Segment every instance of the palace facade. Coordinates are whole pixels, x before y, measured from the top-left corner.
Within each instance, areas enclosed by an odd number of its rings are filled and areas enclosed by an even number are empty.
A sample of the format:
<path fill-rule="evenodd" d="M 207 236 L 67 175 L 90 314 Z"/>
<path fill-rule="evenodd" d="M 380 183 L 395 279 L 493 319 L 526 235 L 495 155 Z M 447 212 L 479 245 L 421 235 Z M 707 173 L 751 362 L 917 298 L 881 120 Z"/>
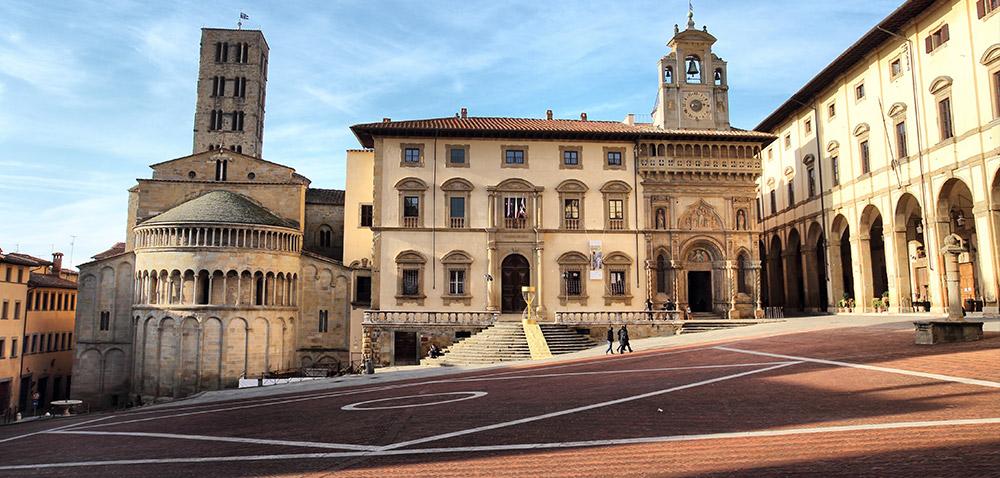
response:
<path fill-rule="evenodd" d="M 473 117 L 464 110 L 452 117 L 359 124 L 351 127 L 365 149 L 348 154 L 348 195 L 345 230 L 345 263 L 351 264 L 360 296 L 353 297 L 352 324 L 364 330 L 365 351 L 382 364 L 418 363 L 432 343 L 444 347 L 494 323 L 503 314 L 521 314 L 526 308 L 521 287 L 535 287 L 534 315 L 544 321 L 583 326 L 641 320 L 652 323 L 642 310 L 685 310 L 718 318 L 754 318 L 759 307 L 758 232 L 754 209 L 762 146 L 775 138 L 769 133 L 740 130 L 730 127 L 727 64 L 711 51 L 716 39 L 690 18 L 686 29 L 675 28 L 669 52 L 656 63 L 657 103 L 649 120 L 595 121 L 582 114 L 579 119 L 533 118 Z M 676 311 L 657 316 L 663 320 L 677 319 Z"/>
<path fill-rule="evenodd" d="M 762 122 L 756 130 L 772 133 L 780 138 L 764 150 L 759 202 L 764 230 L 759 244 L 764 270 L 764 302 L 790 312 L 811 313 L 834 310 L 912 312 L 945 312 L 947 305 L 942 248 L 948 235 L 957 235 L 965 251 L 959 257 L 961 300 L 967 312 L 997 313 L 1000 260 L 1000 26 L 1000 5 L 991 0 L 908 0 L 868 32 Z"/>

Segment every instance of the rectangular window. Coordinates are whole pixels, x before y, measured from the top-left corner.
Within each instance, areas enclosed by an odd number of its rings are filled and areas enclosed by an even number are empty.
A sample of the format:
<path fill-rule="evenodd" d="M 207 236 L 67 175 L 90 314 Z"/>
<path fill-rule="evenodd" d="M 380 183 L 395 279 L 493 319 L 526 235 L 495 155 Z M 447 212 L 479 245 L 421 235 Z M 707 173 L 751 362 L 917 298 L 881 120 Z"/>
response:
<path fill-rule="evenodd" d="M 318 325 L 318 332 L 323 333 L 328 332 L 328 325 L 329 327 L 328 318 L 328 310 L 319 310 Z"/>
<path fill-rule="evenodd" d="M 773 188 L 769 193 L 770 205 L 772 214 L 778 213 L 777 212 L 776 192 Z"/>
<path fill-rule="evenodd" d="M 564 211 L 564 228 L 572 230 L 576 230 L 580 228 L 580 199 L 564 199 L 563 209 Z"/>
<path fill-rule="evenodd" d="M 21 306 L 21 302 L 20 301 L 16 301 L 14 305 L 13 319 L 15 320 L 19 320 L 20 318 Z"/>
<path fill-rule="evenodd" d="M 859 84 L 855 86 L 855 94 L 856 100 L 860 100 L 864 98 L 865 96 L 865 87 L 864 83 L 859 83 Z"/>
<path fill-rule="evenodd" d="M 906 157 L 908 154 L 907 150 L 906 133 L 905 121 L 900 121 L 895 125 L 896 137 L 897 154 L 897 158 L 901 159 Z"/>
<path fill-rule="evenodd" d="M 366 304 L 371 304 L 371 277 L 367 276 L 356 276 L 355 299 L 357 303 Z"/>
<path fill-rule="evenodd" d="M 805 134 L 806 133 L 807 134 L 811 133 L 812 129 L 812 126 L 811 119 L 806 119 L 804 123 Z"/>
<path fill-rule="evenodd" d="M 624 296 L 626 289 L 626 275 L 625 271 L 610 271 L 610 289 L 611 295 L 618 296 Z"/>
<path fill-rule="evenodd" d="M 5 300 L 4 300 L 2 304 L 2 312 L 0 312 L 0 319 L 5 320 L 9 319 L 8 315 L 9 309 L 9 301 Z"/>
<path fill-rule="evenodd" d="M 622 166 L 622 153 L 619 151 L 609 151 L 607 154 L 607 162 L 608 166 Z"/>
<path fill-rule="evenodd" d="M 943 98 L 938 104 L 939 121 L 940 125 L 941 139 L 943 141 L 952 138 L 954 135 L 950 103 L 950 98 Z"/>
<path fill-rule="evenodd" d="M 581 272 L 577 270 L 573 270 L 564 272 L 566 295 L 569 296 L 580 296 L 582 293 Z"/>
<path fill-rule="evenodd" d="M 449 295 L 465 295 L 465 270 L 449 270 Z"/>
<path fill-rule="evenodd" d="M 773 154 L 773 149 L 768 148 L 768 160 L 773 160 L 774 155 Z"/>
<path fill-rule="evenodd" d="M 402 295 L 409 296 L 415 296 L 419 294 L 419 270 L 415 269 L 407 269 L 403 270 L 402 279 Z"/>
<path fill-rule="evenodd" d="M 404 163 L 411 164 L 419 164 L 420 160 L 420 148 L 405 148 L 404 153 Z"/>
<path fill-rule="evenodd" d="M 890 62 L 890 79 L 896 79 L 902 75 L 902 71 L 901 60 L 900 58 L 896 58 Z"/>
<path fill-rule="evenodd" d="M 757 202 L 756 214 L 758 222 L 762 222 L 763 220 L 763 200 L 761 196 L 758 196 L 757 199 L 756 204 Z"/>
<path fill-rule="evenodd" d="M 38 349 L 38 335 L 34 333 L 31 337 L 30 344 L 31 342 L 30 348 L 30 352 L 32 353 L 36 353 Z"/>
<path fill-rule="evenodd" d="M 449 213 L 450 227 L 455 228 L 464 228 L 465 224 L 466 210 L 465 197 L 461 196 L 454 196 L 449 198 Z"/>
<path fill-rule="evenodd" d="M 836 107 L 835 103 L 830 103 L 828 106 L 828 117 L 831 119 L 835 117 L 836 115 Z"/>
<path fill-rule="evenodd" d="M 373 223 L 373 205 L 367 204 L 363 204 L 360 208 L 360 227 L 372 227 Z"/>
<path fill-rule="evenodd" d="M 992 74 L 993 84 L 993 94 L 995 113 L 995 117 L 1000 118 L 1000 70 L 997 71 Z M 1000 0 L 994 0 L 999 3 L 1000 3 Z"/>
<path fill-rule="evenodd" d="M 24 282 L 24 269 L 19 267 L 18 269 L 17 276 L 17 282 L 20 283 Z"/>
<path fill-rule="evenodd" d="M 3 279 L 7 282 L 11 282 L 12 278 L 12 269 L 9 265 L 5 270 L 5 279 Z"/>
<path fill-rule="evenodd" d="M 839 171 L 839 157 L 834 155 L 831 159 L 832 178 L 833 182 L 833 186 L 839 186 L 840 182 Z"/>
<path fill-rule="evenodd" d="M 563 152 L 563 164 L 569 166 L 574 166 L 579 165 L 579 152 L 574 150 L 567 150 Z"/>
<path fill-rule="evenodd" d="M 11 358 L 14 358 L 18 356 L 18 339 L 16 338 L 11 338 L 11 350 L 10 354 Z"/>
<path fill-rule="evenodd" d="M 949 40 L 949 29 L 948 24 L 944 24 L 925 38 L 926 53 L 930 53 L 938 48 Z"/>
<path fill-rule="evenodd" d="M 526 227 L 526 198 L 520 197 L 505 197 L 503 202 L 505 227 L 509 229 L 521 229 Z"/>
<path fill-rule="evenodd" d="M 415 196 L 405 196 L 404 201 L 403 216 L 413 218 L 419 217 L 420 213 L 420 204 L 419 197 Z"/>
<path fill-rule="evenodd" d="M 790 133 L 789 133 L 784 136 L 784 142 L 783 140 L 784 147 L 787 151 L 791 146 L 791 140 Z"/>
<path fill-rule="evenodd" d="M 465 152 L 465 148 L 454 147 L 449 150 L 449 162 L 453 164 L 460 165 L 464 165 L 466 161 Z"/>
<path fill-rule="evenodd" d="M 864 140 L 859 143 L 859 150 L 860 154 L 862 174 L 866 174 L 870 173 L 870 152 L 868 140 Z"/>
<path fill-rule="evenodd" d="M 996 10 L 1000 9 L 1000 0 L 976 0 L 977 16 L 978 19 L 983 19 L 988 14 Z"/>
<path fill-rule="evenodd" d="M 815 168 L 807 168 L 808 195 L 810 198 L 815 197 L 816 191 Z"/>
<path fill-rule="evenodd" d="M 0 358 L 5 358 L 6 356 L 6 343 L 4 338 L 0 338 Z"/>
<path fill-rule="evenodd" d="M 794 182 L 790 179 L 787 185 L 788 207 L 793 207 L 795 203 L 794 186 Z"/>
<path fill-rule="evenodd" d="M 110 320 L 110 311 L 102 311 L 100 314 L 100 319 L 99 328 L 101 331 L 105 331 L 109 330 Z"/>
<path fill-rule="evenodd" d="M 624 219 L 624 201 L 620 199 L 612 199 L 608 201 L 609 211 L 609 219 L 614 220 L 619 220 Z"/>
<path fill-rule="evenodd" d="M 505 163 L 509 164 L 524 165 L 524 151 L 516 149 L 509 149 L 505 151 Z"/>

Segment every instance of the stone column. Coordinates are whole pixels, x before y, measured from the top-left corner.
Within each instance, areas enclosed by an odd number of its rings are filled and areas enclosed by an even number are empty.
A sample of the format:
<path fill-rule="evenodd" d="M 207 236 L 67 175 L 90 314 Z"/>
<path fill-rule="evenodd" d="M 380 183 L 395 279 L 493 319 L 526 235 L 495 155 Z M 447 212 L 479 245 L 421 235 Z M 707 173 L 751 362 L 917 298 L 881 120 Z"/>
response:
<path fill-rule="evenodd" d="M 818 265 L 815 260 L 815 247 L 811 246 L 803 246 L 800 248 L 802 269 L 800 270 L 801 284 L 803 288 L 804 303 L 802 305 L 803 310 L 810 312 L 818 312 L 819 308 L 819 299 L 817 275 L 816 276 Z"/>
<path fill-rule="evenodd" d="M 486 280 L 486 311 L 495 311 L 498 309 L 495 295 L 496 283 L 499 278 L 495 275 L 496 245 L 494 241 L 489 241 L 487 247 L 487 256 L 486 273 L 494 280 Z"/>
<path fill-rule="evenodd" d="M 536 297 L 536 308 L 535 306 L 536 319 L 543 319 L 545 315 L 545 309 L 543 299 L 543 256 L 544 244 L 538 243 L 535 247 L 536 263 L 535 267 L 536 271 L 536 279 L 535 283 Z"/>
<path fill-rule="evenodd" d="M 975 257 L 976 273 L 979 284 L 979 299 L 983 300 L 983 311 L 987 313 L 998 313 L 997 282 L 997 270 L 990 266 L 995 263 L 993 235 L 994 231 L 990 223 L 990 210 L 976 207 L 973 211 L 975 223 L 977 240 Z"/>
<path fill-rule="evenodd" d="M 959 280 L 959 273 L 958 258 L 959 254 L 965 252 L 965 248 L 961 245 L 961 238 L 955 234 L 951 234 L 945 238 L 941 251 L 944 257 L 946 277 L 946 283 L 948 302 L 948 320 L 955 321 L 960 321 L 964 320 L 964 314 L 961 302 L 961 294 Z"/>

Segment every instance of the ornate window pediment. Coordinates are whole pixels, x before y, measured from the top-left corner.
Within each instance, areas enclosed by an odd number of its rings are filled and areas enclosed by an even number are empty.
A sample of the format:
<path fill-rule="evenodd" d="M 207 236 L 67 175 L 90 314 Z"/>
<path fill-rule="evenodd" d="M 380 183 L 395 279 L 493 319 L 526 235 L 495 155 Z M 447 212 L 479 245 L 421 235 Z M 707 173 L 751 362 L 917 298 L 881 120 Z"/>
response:
<path fill-rule="evenodd" d="M 452 251 L 445 255 L 441 260 L 441 264 L 470 264 L 473 262 L 473 258 L 469 254 L 465 252 L 460 250 L 455 250 L 457 251 Z"/>
<path fill-rule="evenodd" d="M 579 252 L 574 251 L 570 251 L 563 254 L 557 259 L 557 263 L 561 265 L 586 265 L 590 264 L 589 258 L 583 254 Z"/>
<path fill-rule="evenodd" d="M 987 65 L 996 61 L 1000 60 L 1000 43 L 997 43 L 988 48 L 984 53 L 981 59 L 981 63 L 984 65 Z"/>
<path fill-rule="evenodd" d="M 869 132 L 871 127 L 866 123 L 863 122 L 856 126 L 853 132 L 854 136 L 860 136 Z"/>
<path fill-rule="evenodd" d="M 423 255 L 415 251 L 411 250 L 407 250 L 399 253 L 396 257 L 395 262 L 398 264 L 425 264 L 426 260 Z"/>
<path fill-rule="evenodd" d="M 804 165 L 810 165 L 815 162 L 815 156 L 811 154 L 807 154 L 802 161 Z"/>
<path fill-rule="evenodd" d="M 468 192 L 473 190 L 474 186 L 468 181 L 462 178 L 453 178 L 444 182 L 441 186 L 441 191 L 462 192 Z"/>
<path fill-rule="evenodd" d="M 600 191 L 604 193 L 627 193 L 631 192 L 632 188 L 625 182 L 616 180 L 617 181 L 610 181 L 606 183 L 601 187 Z"/>
<path fill-rule="evenodd" d="M 790 178 L 794 176 L 795 172 L 794 168 L 791 166 L 787 166 L 783 171 L 783 173 L 786 178 Z"/>
<path fill-rule="evenodd" d="M 572 179 L 568 179 L 560 183 L 556 188 L 556 192 L 567 193 L 583 193 L 588 191 L 589 189 L 586 184 L 578 180 Z"/>
<path fill-rule="evenodd" d="M 623 265 L 627 266 L 632 264 L 632 259 L 627 255 L 621 252 L 616 252 L 609 253 L 603 260 L 603 264 L 609 266 L 619 265 Z"/>
<path fill-rule="evenodd" d="M 951 86 L 954 80 L 951 77 L 942 75 L 936 78 L 932 81 L 929 89 L 930 93 L 935 94 Z"/>
<path fill-rule="evenodd" d="M 907 108 L 906 104 L 900 102 L 896 102 L 890 107 L 887 113 L 889 117 L 894 118 L 901 115 L 905 114 Z"/>
<path fill-rule="evenodd" d="M 839 150 L 840 145 L 838 144 L 840 143 L 835 140 L 833 140 L 828 143 L 826 150 L 830 153 L 833 153 Z"/>
<path fill-rule="evenodd" d="M 424 191 L 428 189 L 427 184 L 423 181 L 417 178 L 405 178 L 396 183 L 395 189 L 402 191 L 404 190 L 409 191 Z"/>
<path fill-rule="evenodd" d="M 542 187 L 537 187 L 525 180 L 518 178 L 512 178 L 503 181 L 491 189 L 499 191 L 512 192 L 528 192 L 541 191 Z"/>

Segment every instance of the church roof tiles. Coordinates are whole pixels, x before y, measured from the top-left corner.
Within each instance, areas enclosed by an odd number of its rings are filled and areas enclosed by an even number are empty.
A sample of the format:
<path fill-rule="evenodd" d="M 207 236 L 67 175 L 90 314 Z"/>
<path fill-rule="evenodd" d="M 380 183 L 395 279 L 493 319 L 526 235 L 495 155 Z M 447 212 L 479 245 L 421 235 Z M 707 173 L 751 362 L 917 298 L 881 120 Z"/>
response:
<path fill-rule="evenodd" d="M 183 203 L 141 223 L 141 225 L 147 225 L 167 223 L 213 223 L 246 224 L 295 228 L 298 224 L 294 221 L 285 220 L 242 195 L 228 191 L 213 191 Z"/>

